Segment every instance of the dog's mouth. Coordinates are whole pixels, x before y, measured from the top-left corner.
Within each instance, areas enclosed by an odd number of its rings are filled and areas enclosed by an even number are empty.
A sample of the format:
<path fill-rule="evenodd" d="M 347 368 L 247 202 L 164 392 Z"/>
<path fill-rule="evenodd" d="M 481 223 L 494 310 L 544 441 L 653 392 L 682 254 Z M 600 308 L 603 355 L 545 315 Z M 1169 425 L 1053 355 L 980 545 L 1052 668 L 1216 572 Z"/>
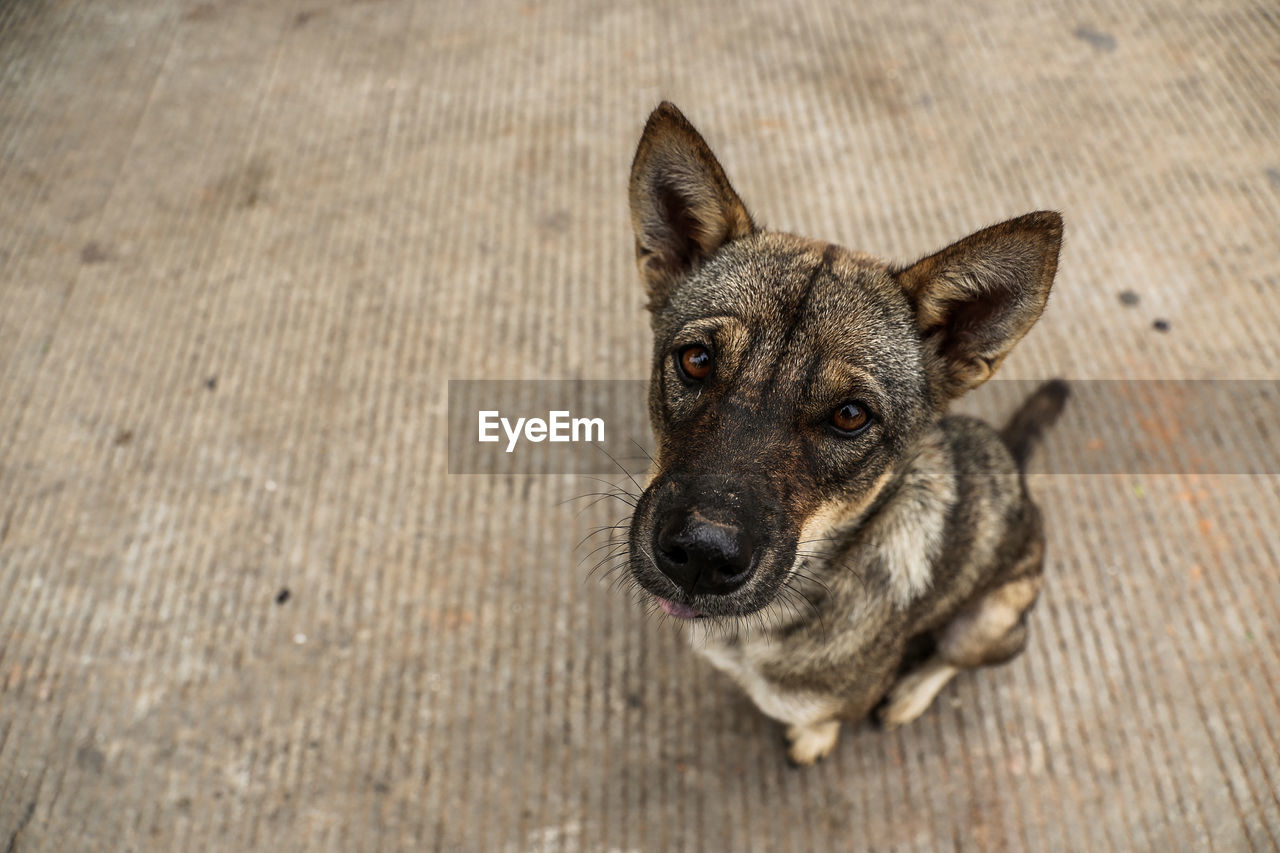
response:
<path fill-rule="evenodd" d="M 669 600 L 655 595 L 655 599 L 663 611 L 668 615 L 678 619 L 687 620 L 692 619 L 705 618 L 705 614 L 692 606 Z"/>

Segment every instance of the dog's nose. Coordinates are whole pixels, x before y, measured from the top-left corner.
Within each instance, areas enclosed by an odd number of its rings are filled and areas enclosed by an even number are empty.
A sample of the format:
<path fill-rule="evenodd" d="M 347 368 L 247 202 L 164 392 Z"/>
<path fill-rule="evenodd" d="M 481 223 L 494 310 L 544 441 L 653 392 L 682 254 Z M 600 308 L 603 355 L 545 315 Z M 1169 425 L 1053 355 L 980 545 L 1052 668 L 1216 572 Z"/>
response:
<path fill-rule="evenodd" d="M 742 586 L 749 576 L 754 554 L 754 544 L 750 535 L 738 525 L 709 520 L 694 513 L 672 513 L 659 529 L 655 538 L 655 551 L 659 567 L 668 577 L 689 594 L 724 595 Z"/>

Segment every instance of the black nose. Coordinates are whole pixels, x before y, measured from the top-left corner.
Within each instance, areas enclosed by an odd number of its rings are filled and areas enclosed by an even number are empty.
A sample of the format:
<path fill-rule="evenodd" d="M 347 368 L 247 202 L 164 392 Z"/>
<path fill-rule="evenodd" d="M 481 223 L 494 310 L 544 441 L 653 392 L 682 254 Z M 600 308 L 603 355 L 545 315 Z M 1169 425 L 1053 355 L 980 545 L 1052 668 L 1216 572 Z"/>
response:
<path fill-rule="evenodd" d="M 709 520 L 694 512 L 673 512 L 659 528 L 655 537 L 655 551 L 659 569 L 689 594 L 705 594 L 724 595 L 742 586 L 749 576 L 753 558 L 754 544 L 750 535 L 738 525 Z"/>

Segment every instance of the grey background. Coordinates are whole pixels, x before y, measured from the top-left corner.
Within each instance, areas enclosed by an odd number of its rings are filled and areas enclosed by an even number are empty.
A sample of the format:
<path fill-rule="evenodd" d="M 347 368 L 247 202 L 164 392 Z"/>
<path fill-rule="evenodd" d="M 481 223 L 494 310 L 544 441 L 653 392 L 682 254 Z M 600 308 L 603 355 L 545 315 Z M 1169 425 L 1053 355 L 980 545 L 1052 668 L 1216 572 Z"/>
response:
<path fill-rule="evenodd" d="M 957 679 L 917 724 L 888 734 L 854 727 L 824 764 L 804 773 L 786 768 L 779 729 L 688 652 L 675 632 L 575 565 L 574 541 L 626 509 L 600 504 L 580 514 L 558 502 L 592 487 L 564 477 L 451 477 L 446 474 L 446 379 L 644 378 L 649 350 L 625 207 L 626 170 L 646 113 L 662 96 L 675 100 L 704 132 L 760 220 L 906 261 L 998 219 L 1049 206 L 1065 212 L 1068 235 L 1049 312 L 1002 369 L 1011 378 L 1276 378 L 1280 207 L 1280 15 L 1266 2 L 799 2 L 604 4 L 569 2 L 31 2 L 0 4 L 0 849 L 936 850 L 1272 849 L 1280 833 L 1276 477 L 1036 475 L 1049 526 L 1048 585 L 1026 654 L 1007 667 Z"/>

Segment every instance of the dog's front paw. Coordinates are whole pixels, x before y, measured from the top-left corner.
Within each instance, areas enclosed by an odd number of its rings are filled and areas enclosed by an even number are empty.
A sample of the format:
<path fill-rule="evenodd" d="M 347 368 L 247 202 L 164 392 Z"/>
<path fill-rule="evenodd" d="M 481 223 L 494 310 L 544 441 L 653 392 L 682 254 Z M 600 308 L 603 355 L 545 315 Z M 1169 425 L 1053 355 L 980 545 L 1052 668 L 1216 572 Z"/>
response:
<path fill-rule="evenodd" d="M 906 675 L 894 684 L 879 714 L 880 721 L 887 730 L 912 722 L 926 710 L 938 693 L 959 670 L 952 666 L 935 660 L 927 663 L 917 670 Z"/>
<path fill-rule="evenodd" d="M 788 753 L 789 760 L 796 766 L 809 766 L 830 753 L 837 744 L 840 724 L 837 719 L 803 726 L 790 726 L 786 733 L 790 746 Z"/>

